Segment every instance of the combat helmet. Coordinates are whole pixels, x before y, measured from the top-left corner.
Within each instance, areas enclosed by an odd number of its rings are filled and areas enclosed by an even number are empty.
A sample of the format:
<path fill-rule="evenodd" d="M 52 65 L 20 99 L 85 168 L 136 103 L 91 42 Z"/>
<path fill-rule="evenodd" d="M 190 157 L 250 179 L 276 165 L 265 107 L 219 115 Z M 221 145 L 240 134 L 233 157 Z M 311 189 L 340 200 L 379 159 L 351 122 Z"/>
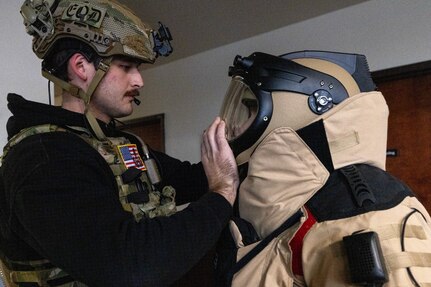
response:
<path fill-rule="evenodd" d="M 159 22 L 160 26 L 158 30 L 154 30 L 147 24 L 143 22 L 128 8 L 115 0 L 25 0 L 20 11 L 23 18 L 27 33 L 33 36 L 32 48 L 37 57 L 43 59 L 42 66 L 42 74 L 50 80 L 75 96 L 83 99 L 87 106 L 90 101 L 92 94 L 109 68 L 113 56 L 125 56 L 142 63 L 154 63 L 158 55 L 167 56 L 173 51 L 170 43 L 172 39 L 169 29 Z M 60 79 L 56 74 L 56 69 L 67 61 L 75 51 L 81 51 L 90 61 L 94 55 L 100 59 L 96 64 L 97 72 L 87 91 L 85 92 L 73 86 L 64 79 Z"/>
<path fill-rule="evenodd" d="M 168 55 L 172 50 L 169 44 L 170 36 L 169 32 L 165 27 L 157 33 L 148 25 L 142 22 L 130 9 L 114 0 L 85 0 L 81 1 L 71 0 L 26 0 L 22 6 L 21 11 L 28 34 L 33 35 L 33 51 L 39 58 L 44 59 L 59 40 L 66 38 L 76 38 L 90 45 L 100 57 L 106 57 L 117 55 L 123 55 L 138 59 L 144 62 L 153 63 L 158 55 Z"/>

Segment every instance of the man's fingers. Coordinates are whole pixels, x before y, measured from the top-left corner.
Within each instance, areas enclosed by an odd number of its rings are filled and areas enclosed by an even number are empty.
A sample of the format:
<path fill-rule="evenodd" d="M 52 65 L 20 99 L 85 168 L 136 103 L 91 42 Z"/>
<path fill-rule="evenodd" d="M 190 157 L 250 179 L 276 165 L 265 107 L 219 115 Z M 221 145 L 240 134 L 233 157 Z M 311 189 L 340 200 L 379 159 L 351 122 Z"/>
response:
<path fill-rule="evenodd" d="M 239 182 L 237 168 L 235 159 L 226 139 L 225 130 L 226 124 L 218 116 L 205 132 L 202 137 L 202 142 L 201 153 L 203 166 L 207 177 L 210 190 L 218 193 L 225 197 L 232 205 L 236 196 L 236 190 Z"/>
<path fill-rule="evenodd" d="M 218 134 L 217 134 L 219 123 L 220 125 L 220 119 L 218 116 L 204 133 L 203 137 L 203 141 L 205 145 L 206 152 L 210 154 L 217 153 L 218 151 L 218 142 L 217 144 L 218 138 L 217 140 Z"/>
<path fill-rule="evenodd" d="M 226 126 L 224 121 L 220 121 L 217 127 L 216 134 L 217 139 L 216 141 L 219 147 L 227 143 L 226 136 L 225 128 Z"/>

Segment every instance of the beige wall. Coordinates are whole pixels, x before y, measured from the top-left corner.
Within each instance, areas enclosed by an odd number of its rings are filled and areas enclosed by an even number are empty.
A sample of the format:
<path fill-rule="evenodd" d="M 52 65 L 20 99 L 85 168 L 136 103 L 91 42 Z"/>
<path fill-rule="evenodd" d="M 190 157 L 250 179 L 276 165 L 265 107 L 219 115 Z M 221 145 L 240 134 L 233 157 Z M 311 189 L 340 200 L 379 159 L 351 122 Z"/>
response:
<path fill-rule="evenodd" d="M 429 18 L 431 11 L 431 0 L 372 0 L 270 32 L 148 70 L 144 71 L 145 86 L 141 94 L 142 104 L 137 108 L 133 118 L 161 113 L 165 113 L 166 151 L 173 156 L 194 161 L 199 161 L 200 134 L 217 114 L 229 82 L 227 70 L 236 54 L 247 55 L 255 51 L 278 54 L 307 49 L 318 49 L 362 53 L 367 55 L 372 70 L 377 70 L 404 65 L 431 59 L 431 22 Z M 0 43 L 2 52 L 0 55 L 3 66 L 0 77 L 2 81 L 0 88 L 0 145 L 6 142 L 5 124 L 9 114 L 5 104 L 6 93 L 12 91 L 36 101 L 47 102 L 47 82 L 41 78 L 39 69 L 40 65 L 30 51 L 30 37 L 25 34 L 18 11 L 21 1 L 10 1 L 2 0 L 0 26 L 2 39 Z"/>

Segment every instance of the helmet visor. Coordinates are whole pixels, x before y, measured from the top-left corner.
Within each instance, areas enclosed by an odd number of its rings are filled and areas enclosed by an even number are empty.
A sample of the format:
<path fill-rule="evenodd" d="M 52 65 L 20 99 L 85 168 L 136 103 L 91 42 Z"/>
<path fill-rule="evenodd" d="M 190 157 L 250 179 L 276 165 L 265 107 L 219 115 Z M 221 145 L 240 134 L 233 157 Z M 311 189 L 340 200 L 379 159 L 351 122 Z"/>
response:
<path fill-rule="evenodd" d="M 226 94 L 220 115 L 226 124 L 226 137 L 228 141 L 234 140 L 243 134 L 248 129 L 255 119 L 258 112 L 258 100 L 248 85 L 246 85 L 241 77 L 237 76 L 232 79 L 232 80 Z"/>

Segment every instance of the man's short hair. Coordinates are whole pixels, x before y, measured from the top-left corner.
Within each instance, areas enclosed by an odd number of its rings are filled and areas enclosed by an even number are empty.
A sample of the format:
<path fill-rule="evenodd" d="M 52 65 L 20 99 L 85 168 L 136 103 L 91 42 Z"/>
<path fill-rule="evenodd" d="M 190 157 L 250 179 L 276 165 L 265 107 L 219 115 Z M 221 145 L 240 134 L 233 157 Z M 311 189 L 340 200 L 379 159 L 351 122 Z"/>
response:
<path fill-rule="evenodd" d="M 96 68 L 102 58 L 87 44 L 83 42 L 76 39 L 64 39 L 57 42 L 46 58 L 42 61 L 42 69 L 47 71 L 59 78 L 66 81 L 69 81 L 68 72 L 67 67 L 68 61 L 75 53 L 79 53 L 83 55 L 88 61 L 93 63 Z"/>

